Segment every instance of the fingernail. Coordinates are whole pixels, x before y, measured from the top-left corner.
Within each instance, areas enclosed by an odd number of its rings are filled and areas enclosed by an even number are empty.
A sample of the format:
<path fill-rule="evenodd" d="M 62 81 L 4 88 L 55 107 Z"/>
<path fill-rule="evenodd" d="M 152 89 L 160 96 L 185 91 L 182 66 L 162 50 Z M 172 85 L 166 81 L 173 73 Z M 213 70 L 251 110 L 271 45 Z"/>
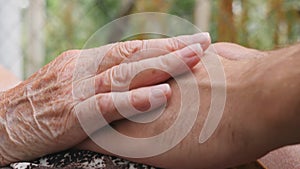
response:
<path fill-rule="evenodd" d="M 153 98 L 157 99 L 161 99 L 164 98 L 165 95 L 163 91 L 159 89 L 154 89 L 151 91 L 152 93 Z"/>
<path fill-rule="evenodd" d="M 153 89 L 151 91 L 150 101 L 151 105 L 152 108 L 156 108 L 167 102 L 167 96 L 166 96 L 169 91 L 170 93 L 170 89 L 171 90 L 169 85 L 167 84 L 163 84 L 158 86 L 153 87 Z"/>
<path fill-rule="evenodd" d="M 193 38 L 198 38 L 198 41 L 201 40 L 199 41 L 204 40 L 209 40 L 210 42 L 211 36 L 210 38 L 210 33 L 208 32 L 200 32 L 202 33 L 198 33 L 193 35 L 195 37 Z"/>
<path fill-rule="evenodd" d="M 202 51 L 203 51 L 200 45 L 201 44 L 196 43 L 198 44 L 195 44 L 188 46 L 180 51 L 180 56 L 185 59 L 187 58 L 190 59 L 194 58 L 197 54 L 199 58 L 201 55 L 202 57 Z"/>
<path fill-rule="evenodd" d="M 169 84 L 162 84 L 154 87 L 153 88 L 151 91 L 153 96 L 161 97 L 159 96 L 162 95 L 158 93 L 163 93 L 163 95 L 164 95 L 170 91 L 171 90 Z M 158 92 L 159 91 L 161 92 Z"/>
<path fill-rule="evenodd" d="M 209 32 L 205 32 L 201 33 L 203 37 L 207 39 L 211 39 Z"/>
<path fill-rule="evenodd" d="M 203 39 L 203 42 L 201 44 L 202 49 L 205 50 L 208 48 L 211 43 L 211 38 L 209 33 L 208 32 L 205 32 L 201 33 L 201 35 L 200 39 Z"/>

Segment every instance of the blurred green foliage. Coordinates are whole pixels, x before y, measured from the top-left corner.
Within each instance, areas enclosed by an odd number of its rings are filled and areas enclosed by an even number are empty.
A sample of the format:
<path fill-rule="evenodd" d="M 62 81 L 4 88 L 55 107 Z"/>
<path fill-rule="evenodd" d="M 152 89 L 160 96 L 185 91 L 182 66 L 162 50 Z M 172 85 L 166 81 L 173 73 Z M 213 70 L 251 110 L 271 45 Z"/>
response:
<path fill-rule="evenodd" d="M 145 0 L 134 0 L 131 7 L 124 6 L 124 1 L 118 0 L 66 0 L 62 1 L 56 0 L 46 0 L 46 19 L 45 32 L 46 42 L 45 40 L 46 55 L 45 64 L 52 60 L 62 52 L 67 50 L 76 48 L 79 49 L 83 47 L 85 43 L 92 34 L 107 23 L 127 14 L 138 12 L 153 11 L 169 13 L 183 18 L 193 23 L 196 17 L 194 13 L 196 2 L 195 0 L 155 0 L 151 1 Z M 250 47 L 261 49 L 271 49 L 278 46 L 294 43 L 300 39 L 300 17 L 299 13 L 300 5 L 300 0 L 288 0 L 282 1 L 282 7 L 280 9 L 269 7 L 275 2 L 280 2 L 275 0 L 268 0 L 264 1 L 256 0 L 247 1 L 239 0 L 233 0 L 232 6 L 233 14 L 234 27 L 236 31 L 232 36 L 236 36 L 234 42 Z M 224 29 L 229 29 L 228 25 L 219 25 L 218 20 L 223 15 L 220 9 L 220 3 L 225 1 L 217 0 L 211 0 L 211 13 L 210 32 L 214 43 L 220 39 L 220 26 Z M 124 9 L 128 7 L 128 11 L 124 13 Z"/>
<path fill-rule="evenodd" d="M 195 0 L 173 0 L 171 3 L 171 8 L 167 11 L 166 12 L 173 15 L 179 16 L 193 23 L 194 21 L 194 14 Z"/>
<path fill-rule="evenodd" d="M 120 7 L 120 1 L 116 0 L 101 1 L 93 0 L 67 0 L 63 1 L 53 0 L 47 0 L 46 7 L 46 11 L 47 17 L 45 30 L 46 38 L 46 57 L 45 62 L 47 63 L 52 60 L 63 51 L 70 49 L 78 48 L 78 49 L 82 48 L 85 42 L 97 29 L 104 25 L 108 22 L 114 19 Z"/>
<path fill-rule="evenodd" d="M 63 1 L 53 0 L 47 0 L 46 7 L 47 19 L 45 29 L 46 39 L 45 43 L 46 47 L 46 56 L 45 63 L 48 63 L 62 52 L 69 49 L 79 49 L 83 47 L 85 43 L 92 34 L 107 23 L 121 17 L 120 11 L 122 11 L 122 1 L 118 0 L 67 0 Z M 165 2 L 170 4 L 170 8 L 165 11 L 161 11 L 179 16 L 193 22 L 193 16 L 194 0 L 169 0 Z M 131 13 L 138 12 L 143 12 L 133 8 Z M 151 11 L 155 11 L 155 9 L 151 9 Z"/>

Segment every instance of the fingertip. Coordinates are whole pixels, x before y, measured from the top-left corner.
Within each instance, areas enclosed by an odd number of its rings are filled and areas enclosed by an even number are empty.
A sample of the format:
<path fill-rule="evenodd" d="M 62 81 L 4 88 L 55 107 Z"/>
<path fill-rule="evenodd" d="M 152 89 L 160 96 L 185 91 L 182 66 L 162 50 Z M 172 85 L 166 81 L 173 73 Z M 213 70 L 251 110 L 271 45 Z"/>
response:
<path fill-rule="evenodd" d="M 151 106 L 151 110 L 152 110 L 161 106 L 166 103 L 168 99 L 171 95 L 171 89 L 169 85 L 170 84 L 163 84 L 155 86 L 151 89 L 150 100 Z"/>
<path fill-rule="evenodd" d="M 165 84 L 168 86 L 168 89 L 165 94 L 168 100 L 170 98 L 172 94 L 172 90 L 169 84 Z"/>
<path fill-rule="evenodd" d="M 210 43 L 211 39 L 210 34 L 209 32 L 204 32 L 203 31 L 202 36 L 204 36 L 204 38 L 206 38 Z"/>
<path fill-rule="evenodd" d="M 199 43 L 195 44 L 189 46 L 185 48 L 180 51 L 180 54 L 184 62 L 191 68 L 195 66 L 200 60 L 200 59 L 203 55 L 203 50 Z"/>
<path fill-rule="evenodd" d="M 200 43 L 202 48 L 204 51 L 208 48 L 211 43 L 211 37 L 209 32 L 203 32 L 204 33 L 201 33 L 203 39 L 205 39 L 201 42 L 203 43 Z"/>
<path fill-rule="evenodd" d="M 156 95 L 161 96 L 161 94 L 164 96 L 169 96 L 171 93 L 171 89 L 169 84 L 167 83 L 163 83 L 165 84 L 162 84 L 155 86 L 151 89 L 152 94 Z M 160 94 L 157 93 L 162 93 Z"/>
<path fill-rule="evenodd" d="M 182 49 L 178 50 L 178 53 L 182 58 L 187 59 L 191 58 L 195 56 L 195 54 L 201 56 L 203 55 L 203 50 L 201 46 L 199 45 L 201 44 L 195 43 L 197 44 L 193 44 L 186 47 Z"/>
<path fill-rule="evenodd" d="M 171 97 L 172 93 L 172 91 L 170 85 L 167 83 L 163 83 L 165 84 L 161 84 L 163 93 L 164 93 L 164 96 L 168 99 Z"/>
<path fill-rule="evenodd" d="M 171 89 L 169 85 L 170 84 L 165 83 L 167 84 L 162 84 L 154 86 L 137 89 L 133 91 L 132 90 L 131 99 L 131 103 L 135 109 L 136 109 L 143 112 L 149 111 L 157 108 L 161 106 L 166 103 L 168 99 L 171 95 Z"/>
<path fill-rule="evenodd" d="M 200 57 L 204 56 L 203 55 L 203 51 L 204 51 L 203 47 L 199 44 L 196 44 L 192 45 L 192 46 L 196 54 Z"/>
<path fill-rule="evenodd" d="M 204 52 L 210 45 L 211 43 L 211 37 L 209 32 L 202 32 L 200 33 L 195 34 L 190 37 L 195 43 L 200 44 L 200 45 Z"/>

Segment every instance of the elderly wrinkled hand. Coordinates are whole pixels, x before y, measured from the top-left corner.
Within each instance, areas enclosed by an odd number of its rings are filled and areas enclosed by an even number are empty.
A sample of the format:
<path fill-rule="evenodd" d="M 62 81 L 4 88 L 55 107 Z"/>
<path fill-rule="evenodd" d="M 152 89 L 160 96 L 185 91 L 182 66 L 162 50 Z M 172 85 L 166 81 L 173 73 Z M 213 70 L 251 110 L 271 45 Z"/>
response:
<path fill-rule="evenodd" d="M 19 85 L 9 90 L 0 93 L 0 133 L 1 137 L 0 152 L 0 164 L 4 165 L 21 160 L 29 160 L 50 153 L 55 152 L 69 148 L 84 140 L 87 136 L 80 123 L 87 123 L 100 113 L 105 119 L 102 124 L 98 124 L 97 127 L 102 127 L 111 122 L 120 119 L 124 116 L 131 116 L 137 114 L 141 111 L 150 111 L 164 104 L 171 94 L 168 84 L 154 85 L 166 81 L 172 75 L 178 75 L 187 71 L 198 63 L 204 51 L 210 45 L 210 38 L 207 33 L 188 36 L 180 36 L 175 38 L 122 42 L 92 49 L 80 50 L 73 50 L 65 52 Z M 114 103 L 114 98 L 125 101 L 120 107 L 126 109 L 132 105 L 137 111 L 131 114 L 120 115 Z"/>

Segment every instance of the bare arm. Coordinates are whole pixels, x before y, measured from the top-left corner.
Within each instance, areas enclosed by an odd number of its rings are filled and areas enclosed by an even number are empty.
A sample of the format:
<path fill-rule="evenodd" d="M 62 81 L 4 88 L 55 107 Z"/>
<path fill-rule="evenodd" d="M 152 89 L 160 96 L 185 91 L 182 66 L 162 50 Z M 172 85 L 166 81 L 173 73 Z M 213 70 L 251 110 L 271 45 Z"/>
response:
<path fill-rule="evenodd" d="M 16 106 L 16 103 L 10 102 L 12 98 L 13 97 L 8 96 L 7 97 L 8 93 L 3 92 L 11 88 L 19 83 L 20 81 L 15 75 L 0 65 L 0 99 L 1 97 L 0 106 L 0 118 L 1 120 L 0 125 L 1 137 L 2 141 L 0 147 L 0 158 L 1 163 L 7 163 L 6 160 L 4 160 L 8 157 L 5 157 L 6 155 L 4 150 L 6 146 L 10 146 L 6 140 L 8 140 L 7 135 L 8 134 L 2 131 L 5 129 L 5 124 L 4 119 L 6 119 L 5 109 L 9 104 L 14 105 L 16 109 L 17 109 L 27 104 L 25 104 L 20 101 L 23 104 L 21 104 L 18 106 Z M 26 111 L 27 108 L 23 110 Z M 12 158 L 14 157 L 10 157 L 8 158 Z M 22 97 L 17 96 L 20 98 Z M 18 99 L 21 100 L 22 100 L 23 99 Z"/>
<path fill-rule="evenodd" d="M 265 91 L 265 95 L 271 100 L 264 103 L 269 106 L 273 108 L 268 112 L 267 118 L 268 116 L 274 123 L 270 125 L 270 131 L 273 131 L 274 136 L 283 145 L 290 144 L 300 143 L 300 135 L 299 131 L 300 125 L 300 73 L 300 44 L 296 45 L 270 52 L 270 56 L 266 59 L 266 63 L 260 65 L 260 69 L 267 73 L 261 76 L 264 80 L 265 85 L 267 85 L 269 90 Z"/>
<path fill-rule="evenodd" d="M 67 149 L 83 141 L 88 136 L 81 124 L 89 124 L 95 119 L 101 117 L 101 122 L 92 125 L 92 130 L 98 129 L 113 121 L 134 114 L 124 114 L 120 115 L 114 103 L 114 98 L 119 99 L 120 106 L 125 109 L 132 106 L 141 111 L 149 111 L 162 105 L 172 93 L 168 84 L 154 85 L 171 78 L 165 71 L 177 74 L 184 73 L 199 62 L 204 50 L 210 45 L 210 35 L 201 33 L 189 36 L 180 36 L 174 38 L 124 42 L 102 46 L 98 48 L 82 50 L 74 50 L 65 52 L 33 75 L 17 86 L 1 93 L 0 108 L 0 166 L 21 160 L 30 160 L 51 153 Z M 137 80 L 130 81 L 137 74 Z M 137 111 L 134 113 L 142 113 Z"/>
<path fill-rule="evenodd" d="M 130 160 L 166 168 L 223 168 L 233 166 L 254 160 L 262 156 L 272 150 L 285 145 L 299 143 L 300 141 L 300 135 L 299 131 L 300 125 L 300 106 L 300 44 L 287 48 L 270 52 L 261 52 L 239 47 L 230 51 L 222 49 L 223 45 L 216 46 L 219 54 L 227 58 L 242 58 L 247 55 L 250 59 L 242 60 L 232 60 L 222 59 L 226 75 L 227 85 L 227 96 L 225 108 L 222 119 L 217 129 L 209 140 L 203 144 L 199 144 L 199 134 L 202 128 L 210 106 L 211 92 L 210 83 L 207 73 L 200 62 L 194 70 L 195 76 L 197 77 L 201 100 L 201 104 L 190 101 L 190 106 L 200 106 L 200 110 L 195 124 L 190 133 L 174 148 L 162 154 L 148 158 L 129 158 Z M 139 124 L 123 120 L 114 124 L 114 127 L 120 132 L 132 137 L 148 137 L 157 135 L 172 126 L 178 114 L 180 106 L 180 92 L 175 82 L 171 80 L 170 83 L 173 93 L 172 97 L 167 108 L 161 117 L 155 121 L 148 124 Z M 87 149 L 104 153 L 113 154 L 103 149 L 90 140 L 87 141 L 78 146 L 82 149 Z M 133 147 L 141 151 L 146 151 L 157 147 L 157 145 L 149 143 L 141 147 Z M 111 137 L 110 133 L 101 130 L 95 134 L 98 138 Z M 258 57 L 261 53 L 265 57 Z M 190 112 L 185 112 L 188 117 Z M 189 82 L 187 76 L 185 81 Z"/>

